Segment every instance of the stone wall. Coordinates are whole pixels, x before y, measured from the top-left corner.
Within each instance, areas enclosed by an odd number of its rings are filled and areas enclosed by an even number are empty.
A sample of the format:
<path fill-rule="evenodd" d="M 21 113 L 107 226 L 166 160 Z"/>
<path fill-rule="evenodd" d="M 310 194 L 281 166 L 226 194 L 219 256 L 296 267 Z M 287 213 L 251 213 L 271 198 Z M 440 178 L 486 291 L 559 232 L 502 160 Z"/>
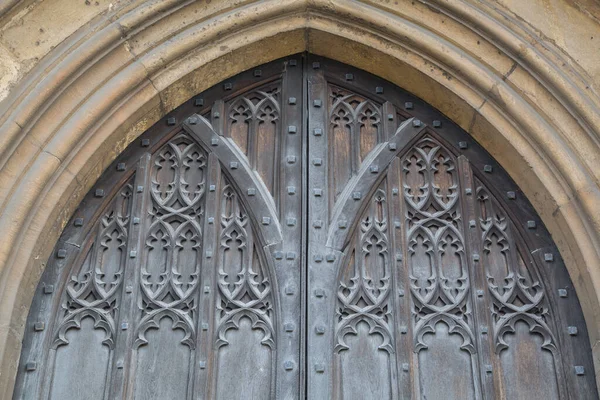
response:
<path fill-rule="evenodd" d="M 6 0 L 0 7 L 0 128 L 0 398 L 10 398 L 28 309 L 40 276 L 61 231 L 80 200 L 115 156 L 152 124 L 193 95 L 237 73 L 273 59 L 306 50 L 359 67 L 387 79 L 434 105 L 477 139 L 503 165 L 532 202 L 549 229 L 567 264 L 584 311 L 598 368 L 600 357 L 600 102 L 597 92 L 600 81 L 600 6 L 593 0 L 359 0 L 237 0 L 188 1 L 180 0 Z"/>

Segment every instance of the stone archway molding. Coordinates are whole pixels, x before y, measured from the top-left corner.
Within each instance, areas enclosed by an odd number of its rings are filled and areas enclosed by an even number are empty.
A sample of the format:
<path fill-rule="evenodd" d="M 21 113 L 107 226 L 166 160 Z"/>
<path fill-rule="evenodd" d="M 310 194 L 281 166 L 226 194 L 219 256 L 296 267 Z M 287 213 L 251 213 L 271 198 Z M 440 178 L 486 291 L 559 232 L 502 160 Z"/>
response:
<path fill-rule="evenodd" d="M 413 93 L 442 111 L 481 143 L 511 175 L 536 208 L 561 251 L 582 304 L 596 360 L 600 358 L 600 259 L 600 111 L 600 100 L 588 83 L 589 78 L 558 50 L 536 40 L 536 34 L 486 1 L 444 0 L 382 2 L 329 0 L 196 1 L 158 0 L 128 3 L 90 21 L 49 53 L 20 82 L 0 105 L 0 232 L 0 316 L 1 398 L 11 398 L 27 313 L 43 268 L 62 230 L 82 198 L 104 170 L 125 147 L 156 122 L 193 95 L 244 70 L 290 54 L 308 51 L 344 62 L 380 76 Z"/>

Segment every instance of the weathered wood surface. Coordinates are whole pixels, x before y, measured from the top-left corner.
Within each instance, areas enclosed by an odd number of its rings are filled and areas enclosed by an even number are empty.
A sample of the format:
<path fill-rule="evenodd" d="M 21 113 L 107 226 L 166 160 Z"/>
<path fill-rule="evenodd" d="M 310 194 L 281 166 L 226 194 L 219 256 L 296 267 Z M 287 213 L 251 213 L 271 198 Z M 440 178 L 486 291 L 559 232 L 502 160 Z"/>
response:
<path fill-rule="evenodd" d="M 335 62 L 304 54 L 267 64 L 233 78 L 191 99 L 148 131 L 116 160 L 88 195 L 65 230 L 42 278 L 30 312 L 15 399 L 265 399 L 269 398 L 352 399 L 595 399 L 597 394 L 586 326 L 569 277 L 553 242 L 533 208 L 502 169 L 467 134 L 426 104 L 381 79 Z"/>

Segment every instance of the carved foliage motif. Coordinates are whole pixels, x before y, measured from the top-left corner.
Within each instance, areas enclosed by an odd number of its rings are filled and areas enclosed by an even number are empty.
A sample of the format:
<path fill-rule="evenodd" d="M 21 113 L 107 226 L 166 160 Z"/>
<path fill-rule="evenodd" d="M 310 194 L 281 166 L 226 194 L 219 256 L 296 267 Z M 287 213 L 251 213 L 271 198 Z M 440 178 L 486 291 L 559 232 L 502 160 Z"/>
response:
<path fill-rule="evenodd" d="M 186 333 L 182 342 L 193 348 L 197 315 L 197 293 L 201 264 L 202 224 L 204 213 L 205 179 L 207 158 L 205 152 L 185 135 L 179 135 L 163 146 L 152 158 L 150 197 L 148 201 L 148 220 L 145 228 L 144 255 L 141 270 L 139 306 L 142 316 L 138 328 L 136 345 L 147 344 L 145 332 L 151 328 L 158 328 L 160 319 L 167 315 L 173 322 L 173 328 L 181 329 Z"/>
<path fill-rule="evenodd" d="M 226 346 L 228 342 L 226 334 L 229 329 L 239 329 L 240 320 L 247 317 L 251 322 L 252 329 L 260 329 L 263 333 L 262 344 L 274 349 L 274 339 L 272 293 L 271 283 L 267 273 L 263 252 L 255 242 L 249 217 L 237 194 L 225 178 L 221 195 L 221 230 L 219 240 L 220 245 L 219 254 L 217 313 L 217 347 Z"/>
<path fill-rule="evenodd" d="M 402 178 L 408 246 L 408 263 L 411 294 L 414 306 L 414 323 L 415 351 L 428 348 L 423 338 L 426 333 L 435 333 L 437 323 L 442 321 L 447 324 L 451 333 L 456 333 L 462 336 L 463 342 L 461 348 L 474 352 L 474 339 L 472 329 L 472 312 L 468 296 L 469 282 L 459 200 L 459 184 L 456 160 L 444 147 L 432 138 L 425 137 L 412 148 L 402 160 Z"/>
<path fill-rule="evenodd" d="M 504 211 L 482 183 L 478 181 L 476 191 L 478 224 L 481 230 L 481 237 L 483 249 L 483 259 L 486 273 L 488 290 L 491 297 L 491 310 L 493 322 L 494 344 L 497 354 L 509 347 L 505 339 L 506 334 L 515 333 L 515 324 L 520 321 L 526 322 L 531 332 L 537 333 L 543 337 L 542 347 L 551 351 L 556 350 L 556 342 L 549 326 L 549 311 L 544 294 L 544 289 L 538 276 L 533 268 L 528 268 L 516 243 L 513 232 L 514 228 Z M 525 253 L 530 265 L 534 261 Z"/>
<path fill-rule="evenodd" d="M 393 353 L 393 341 L 390 298 L 391 276 L 388 243 L 388 228 L 385 190 L 382 184 L 371 200 L 369 207 L 361 218 L 359 230 L 356 234 L 355 245 L 346 261 L 337 292 L 338 304 L 336 312 L 336 342 L 335 351 L 340 352 L 349 348 L 344 338 L 348 335 L 358 335 L 357 326 L 360 322 L 366 322 L 370 328 L 368 333 L 381 335 L 383 339 L 379 349 Z"/>
<path fill-rule="evenodd" d="M 128 226 L 131 210 L 132 180 L 121 188 L 97 224 L 95 238 L 80 267 L 72 275 L 66 287 L 66 294 L 62 304 L 63 315 L 58 325 L 53 347 L 68 344 L 66 333 L 71 328 L 80 329 L 82 318 L 91 317 L 94 321 L 94 328 L 104 330 L 106 334 L 103 343 L 113 348 L 116 334 L 115 323 L 119 306 L 125 263 L 125 255 L 128 238 Z"/>

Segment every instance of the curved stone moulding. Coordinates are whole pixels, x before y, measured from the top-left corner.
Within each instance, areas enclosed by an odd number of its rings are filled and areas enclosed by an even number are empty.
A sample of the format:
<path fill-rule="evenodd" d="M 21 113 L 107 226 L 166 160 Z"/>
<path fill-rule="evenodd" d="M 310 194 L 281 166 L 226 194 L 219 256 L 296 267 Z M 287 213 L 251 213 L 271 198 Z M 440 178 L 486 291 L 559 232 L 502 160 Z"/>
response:
<path fill-rule="evenodd" d="M 11 390 L 25 318 L 40 272 L 63 227 L 86 192 L 115 157 L 143 131 L 194 94 L 237 73 L 276 58 L 306 50 L 347 63 L 379 75 L 415 93 L 453 119 L 483 144 L 523 188 L 553 235 L 575 282 L 588 323 L 592 345 L 600 336 L 598 315 L 600 277 L 594 267 L 600 263 L 600 228 L 598 170 L 594 168 L 599 151 L 600 103 L 580 72 L 560 66 L 569 63 L 557 50 L 530 45 L 535 35 L 487 4 L 473 4 L 467 0 L 427 1 L 429 17 L 415 20 L 410 7 L 389 8 L 372 2 L 312 1 L 270 1 L 200 5 L 193 2 L 173 0 L 165 2 L 142 2 L 113 10 L 83 26 L 43 58 L 0 105 L 0 166 L 0 225 L 4 241 L 0 248 L 1 284 L 0 320 L 5 328 L 0 335 L 0 349 L 5 386 Z M 521 82 L 549 93 L 544 101 L 518 87 Z M 440 32 L 438 10 L 463 33 L 450 29 Z M 483 40 L 487 50 L 459 44 Z"/>

